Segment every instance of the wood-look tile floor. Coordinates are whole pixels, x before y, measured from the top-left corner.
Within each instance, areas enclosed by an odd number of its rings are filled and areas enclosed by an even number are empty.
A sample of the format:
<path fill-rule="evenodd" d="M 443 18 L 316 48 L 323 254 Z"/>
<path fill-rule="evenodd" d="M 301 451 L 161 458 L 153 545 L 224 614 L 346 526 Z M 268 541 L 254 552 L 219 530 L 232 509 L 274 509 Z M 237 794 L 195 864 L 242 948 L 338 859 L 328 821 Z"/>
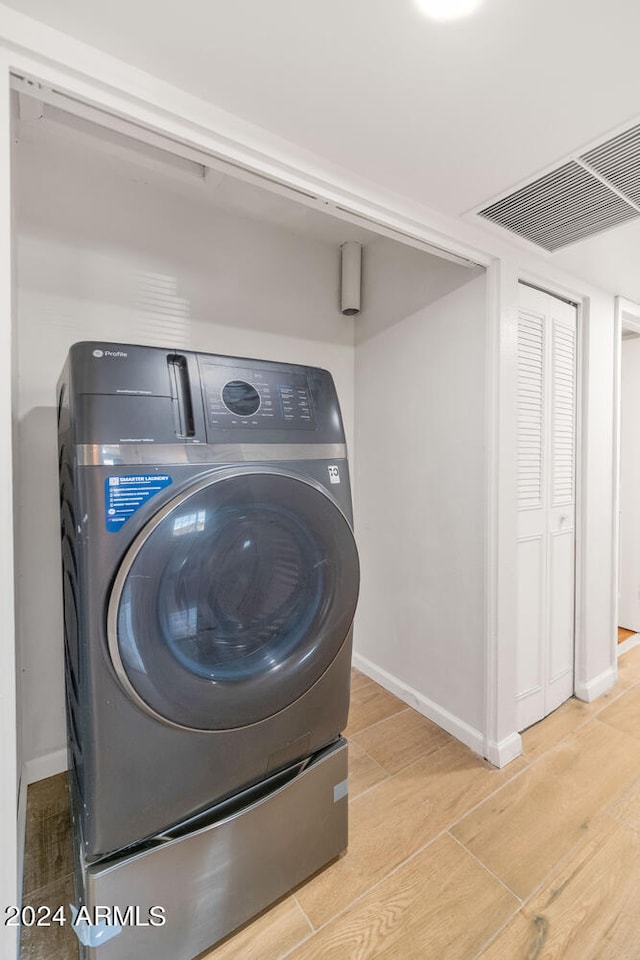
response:
<path fill-rule="evenodd" d="M 62 905 L 68 917 L 69 904 L 75 902 L 74 890 L 71 834 L 66 775 L 61 774 L 30 785 L 28 790 L 23 882 L 23 906 L 41 907 L 46 905 L 53 912 Z M 21 960 L 78 960 L 78 941 L 68 925 L 63 926 L 53 923 L 50 927 L 23 926 L 21 933 Z"/>
<path fill-rule="evenodd" d="M 350 841 L 347 853 L 215 948 L 202 954 L 200 960 L 405 960 L 638 960 L 640 956 L 640 914 L 637 903 L 640 880 L 640 650 L 638 646 L 620 658 L 617 686 L 593 705 L 572 700 L 523 734 L 523 756 L 499 772 L 372 681 L 354 670 L 352 706 L 347 733 L 350 743 Z M 28 852 L 25 880 L 38 894 L 61 895 L 57 884 L 68 883 L 68 863 L 55 849 L 68 841 L 58 807 L 47 802 L 47 781 L 30 788 L 30 837 L 37 837 L 41 853 Z M 44 950 L 31 936 L 24 941 L 23 960 L 72 960 L 76 944 L 48 941 Z M 42 791 L 40 827 L 33 830 L 32 790 Z"/>

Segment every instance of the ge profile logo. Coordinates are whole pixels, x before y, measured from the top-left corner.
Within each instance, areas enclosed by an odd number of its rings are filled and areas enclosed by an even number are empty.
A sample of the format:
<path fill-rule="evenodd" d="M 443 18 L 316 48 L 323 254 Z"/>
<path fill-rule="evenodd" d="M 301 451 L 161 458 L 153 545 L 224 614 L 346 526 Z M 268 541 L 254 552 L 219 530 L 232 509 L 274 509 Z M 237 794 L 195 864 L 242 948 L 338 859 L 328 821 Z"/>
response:
<path fill-rule="evenodd" d="M 93 357 L 98 358 L 128 358 L 128 353 L 124 351 L 118 350 L 107 350 L 95 349 L 92 353 Z"/>

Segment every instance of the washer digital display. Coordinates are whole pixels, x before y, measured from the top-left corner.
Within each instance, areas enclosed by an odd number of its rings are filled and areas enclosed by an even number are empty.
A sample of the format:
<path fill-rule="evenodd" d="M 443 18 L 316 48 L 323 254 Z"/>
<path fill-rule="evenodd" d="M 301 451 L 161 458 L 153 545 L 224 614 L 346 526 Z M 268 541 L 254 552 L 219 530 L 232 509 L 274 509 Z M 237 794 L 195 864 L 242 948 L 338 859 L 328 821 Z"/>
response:
<path fill-rule="evenodd" d="M 242 417 L 249 417 L 253 415 L 258 411 L 261 402 L 259 393 L 253 385 L 243 380 L 231 380 L 225 384 L 222 390 L 222 400 L 227 409 L 232 413 Z"/>

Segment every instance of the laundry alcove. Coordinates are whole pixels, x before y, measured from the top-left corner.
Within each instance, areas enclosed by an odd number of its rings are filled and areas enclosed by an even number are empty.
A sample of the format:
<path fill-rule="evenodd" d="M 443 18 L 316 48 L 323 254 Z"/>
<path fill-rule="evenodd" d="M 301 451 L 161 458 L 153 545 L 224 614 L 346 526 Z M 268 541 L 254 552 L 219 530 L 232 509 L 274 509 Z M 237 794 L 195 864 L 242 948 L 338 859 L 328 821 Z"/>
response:
<path fill-rule="evenodd" d="M 15 386 L 18 427 L 16 439 L 16 565 L 21 751 L 30 782 L 58 772 L 66 767 L 56 441 L 55 383 L 71 343 L 95 339 L 176 347 L 323 366 L 333 373 L 342 406 L 354 479 L 355 514 L 363 577 L 355 638 L 355 664 L 477 750 L 482 750 L 484 687 L 484 567 L 486 551 L 486 282 L 483 269 L 432 254 L 243 179 L 213 163 L 210 168 L 82 120 L 14 93 L 14 208 L 17 303 Z M 339 293 L 339 246 L 354 239 L 364 247 L 362 312 L 354 318 L 341 315 Z"/>

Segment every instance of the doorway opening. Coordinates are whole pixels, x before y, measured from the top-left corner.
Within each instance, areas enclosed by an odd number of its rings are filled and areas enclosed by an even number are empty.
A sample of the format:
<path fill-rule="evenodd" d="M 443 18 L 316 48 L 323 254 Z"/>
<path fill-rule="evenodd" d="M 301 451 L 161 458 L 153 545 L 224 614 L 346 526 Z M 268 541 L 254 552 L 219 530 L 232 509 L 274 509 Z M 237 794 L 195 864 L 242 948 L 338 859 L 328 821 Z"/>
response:
<path fill-rule="evenodd" d="M 619 457 L 618 480 L 618 531 L 617 620 L 617 656 L 640 643 L 640 504 L 637 497 L 638 483 L 640 479 L 640 440 L 637 435 L 637 410 L 640 403 L 640 306 L 634 316 L 634 309 L 624 309 L 621 313 L 619 351 Z"/>

